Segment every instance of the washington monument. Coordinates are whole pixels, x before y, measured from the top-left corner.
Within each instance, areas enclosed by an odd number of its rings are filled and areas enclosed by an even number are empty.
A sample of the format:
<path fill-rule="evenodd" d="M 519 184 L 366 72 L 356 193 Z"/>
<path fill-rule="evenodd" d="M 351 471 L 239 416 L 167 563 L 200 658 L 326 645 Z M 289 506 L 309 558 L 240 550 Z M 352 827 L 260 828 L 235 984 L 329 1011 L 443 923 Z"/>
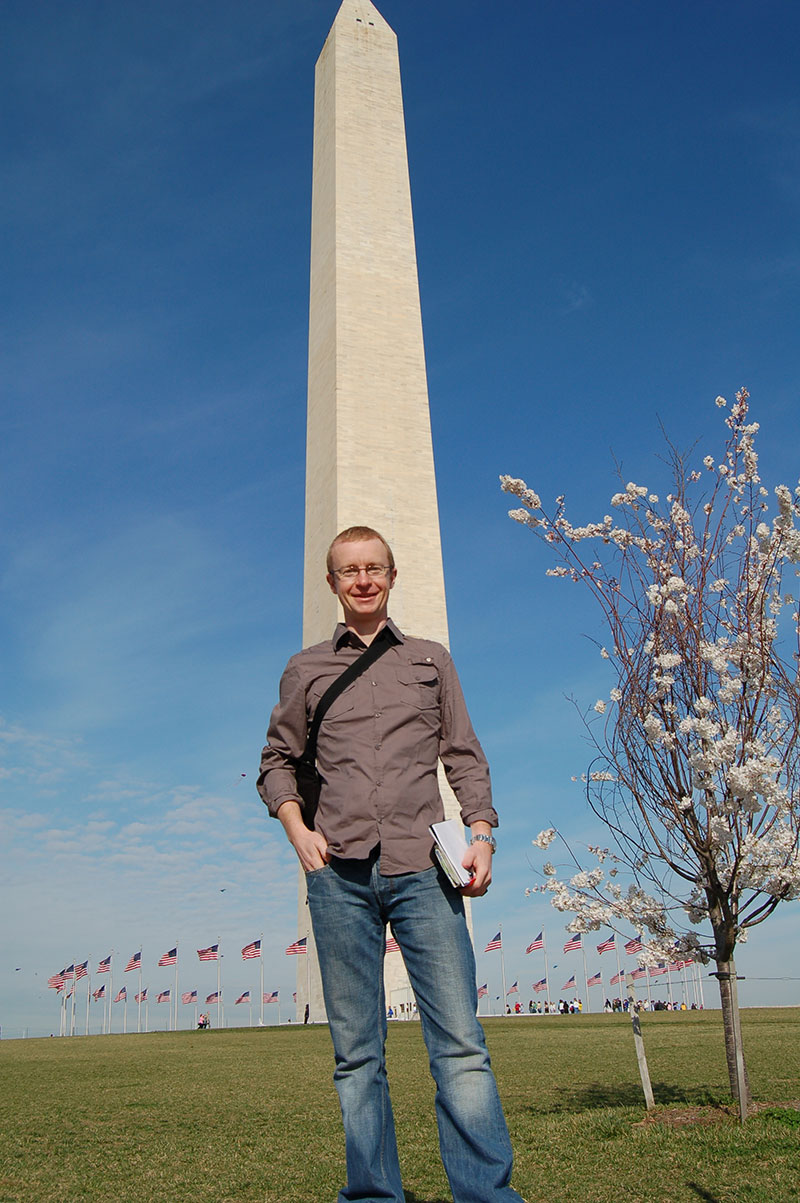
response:
<path fill-rule="evenodd" d="M 338 618 L 338 604 L 321 571 L 329 544 L 339 531 L 357 523 L 374 526 L 388 539 L 402 568 L 392 598 L 392 616 L 401 629 L 448 645 L 448 631 L 420 303 L 397 41 L 395 34 L 369 0 L 343 0 L 316 65 L 310 282 L 305 530 L 303 646 L 329 638 Z M 308 937 L 309 957 L 298 958 L 297 1013 L 303 1015 L 308 1000 L 312 1019 L 325 1016 L 301 871 L 298 916 L 298 934 Z M 400 954 L 386 956 L 386 1001 L 406 1004 L 411 999 Z M 440 771 L 441 790 L 447 815 L 458 815 L 458 806 Z"/>

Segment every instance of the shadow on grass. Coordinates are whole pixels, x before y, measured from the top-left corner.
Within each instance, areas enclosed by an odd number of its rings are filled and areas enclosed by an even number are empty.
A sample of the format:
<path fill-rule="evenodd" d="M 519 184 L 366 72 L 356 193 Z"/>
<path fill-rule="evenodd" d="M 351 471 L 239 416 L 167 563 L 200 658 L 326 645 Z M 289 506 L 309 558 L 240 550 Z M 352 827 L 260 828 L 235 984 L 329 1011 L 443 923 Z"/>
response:
<path fill-rule="evenodd" d="M 596 1082 L 572 1088 L 567 1086 L 558 1097 L 545 1104 L 539 1103 L 532 1106 L 530 1111 L 540 1114 L 577 1113 L 598 1108 L 621 1107 L 646 1107 L 641 1086 L 634 1083 L 613 1085 Z M 662 1083 L 653 1083 L 653 1092 L 656 1105 L 674 1105 L 711 1106 L 730 1101 L 723 1093 L 702 1088 L 689 1088 Z"/>
<path fill-rule="evenodd" d="M 704 1201 L 704 1203 L 720 1203 L 718 1196 L 712 1194 L 704 1188 L 693 1182 L 687 1181 L 686 1186 L 697 1194 L 698 1198 Z"/>
<path fill-rule="evenodd" d="M 414 1192 L 405 1191 L 405 1197 L 406 1203 L 447 1203 L 447 1201 L 443 1199 L 423 1199 L 419 1196 L 413 1193 Z"/>

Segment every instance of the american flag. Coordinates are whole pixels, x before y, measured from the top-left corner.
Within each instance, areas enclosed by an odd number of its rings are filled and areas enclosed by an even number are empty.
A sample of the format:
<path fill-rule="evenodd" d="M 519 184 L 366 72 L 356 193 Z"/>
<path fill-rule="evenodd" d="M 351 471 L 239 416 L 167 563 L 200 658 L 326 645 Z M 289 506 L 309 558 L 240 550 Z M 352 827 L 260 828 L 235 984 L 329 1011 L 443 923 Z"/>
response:
<path fill-rule="evenodd" d="M 575 976 L 573 975 L 562 987 L 563 990 L 575 989 L 576 983 Z"/>
<path fill-rule="evenodd" d="M 145 989 L 135 995 L 135 1002 L 139 1003 L 147 1001 L 148 988 L 146 987 Z"/>
<path fill-rule="evenodd" d="M 303 937 L 292 944 L 285 950 L 285 955 L 298 955 L 307 953 L 307 937 Z"/>
<path fill-rule="evenodd" d="M 110 972 L 111 970 L 112 957 L 113 953 L 99 963 L 96 972 L 100 973 L 103 972 Z"/>
<path fill-rule="evenodd" d="M 624 973 L 621 971 L 616 974 L 610 979 L 610 984 L 613 985 L 618 984 L 624 980 Z"/>
<path fill-rule="evenodd" d="M 292 993 L 293 1002 L 297 1003 L 297 993 L 295 992 Z"/>
<path fill-rule="evenodd" d="M 92 992 L 92 996 L 95 1001 L 98 1001 L 105 998 L 105 983 L 100 987 Z"/>
<path fill-rule="evenodd" d="M 219 992 L 214 992 L 205 999 L 206 1004 L 211 1004 L 219 1002 Z"/>
<path fill-rule="evenodd" d="M 543 930 L 526 949 L 526 955 L 536 950 L 543 949 L 544 945 Z"/>
<path fill-rule="evenodd" d="M 574 933 L 564 945 L 564 952 L 579 950 L 582 948 L 581 933 Z"/>
<path fill-rule="evenodd" d="M 591 988 L 591 987 L 599 985 L 602 986 L 602 977 L 600 972 L 599 972 L 588 978 L 587 983 L 587 987 Z"/>
<path fill-rule="evenodd" d="M 71 980 L 74 974 L 74 964 L 71 964 L 69 967 L 62 970 L 61 975 L 64 981 Z"/>
<path fill-rule="evenodd" d="M 219 959 L 218 944 L 216 944 L 207 948 L 196 950 L 200 961 L 210 961 Z"/>
<path fill-rule="evenodd" d="M 519 992 L 517 980 L 512 985 L 507 991 L 507 995 L 510 994 Z"/>
<path fill-rule="evenodd" d="M 251 959 L 261 957 L 261 940 L 259 939 L 245 946 L 241 951 L 242 959 Z"/>
<path fill-rule="evenodd" d="M 275 990 L 269 993 L 265 992 L 263 995 L 263 1002 L 267 1004 L 279 1001 L 279 990 Z"/>
<path fill-rule="evenodd" d="M 386 936 L 386 943 L 385 948 L 387 953 L 398 952 L 400 951 L 399 945 L 392 934 Z"/>
<path fill-rule="evenodd" d="M 611 936 L 596 946 L 598 954 L 602 954 L 607 951 L 611 951 L 615 949 L 615 935 L 613 932 Z"/>
<path fill-rule="evenodd" d="M 235 1001 L 235 1005 L 237 1005 L 246 1002 L 250 1002 L 250 991 L 248 990 L 241 994 Z"/>
<path fill-rule="evenodd" d="M 75 977 L 76 981 L 80 979 L 88 974 L 88 960 L 86 962 L 75 966 Z"/>
<path fill-rule="evenodd" d="M 652 977 L 659 976 L 667 973 L 667 966 L 665 962 L 658 962 L 656 965 L 649 968 L 649 976 Z"/>
<path fill-rule="evenodd" d="M 488 983 L 485 983 L 477 988 L 477 998 L 488 996 Z"/>
<path fill-rule="evenodd" d="M 487 952 L 501 949 L 502 945 L 501 932 L 499 931 L 488 943 L 484 951 Z"/>
<path fill-rule="evenodd" d="M 544 978 L 532 984 L 532 989 L 537 993 L 547 989 L 547 980 L 548 979 Z"/>
<path fill-rule="evenodd" d="M 158 966 L 171 966 L 177 964 L 177 947 L 176 947 L 162 955 L 158 962 Z"/>
<path fill-rule="evenodd" d="M 113 1001 L 115 1003 L 127 1000 L 127 989 L 124 985 L 119 991 L 117 995 Z"/>
<path fill-rule="evenodd" d="M 130 959 L 126 967 L 125 972 L 137 969 L 141 967 L 141 951 L 134 954 Z"/>
<path fill-rule="evenodd" d="M 638 938 L 633 938 L 625 943 L 624 947 L 626 954 L 633 955 L 643 951 L 643 946 L 641 940 Z"/>
<path fill-rule="evenodd" d="M 168 1002 L 170 999 L 170 989 L 160 992 L 157 996 L 156 1003 Z"/>
<path fill-rule="evenodd" d="M 643 968 L 637 968 L 632 972 L 631 977 L 635 980 L 640 980 L 647 977 L 647 970 Z"/>
<path fill-rule="evenodd" d="M 63 989 L 64 981 L 63 973 L 59 972 L 48 979 L 48 988 L 59 990 Z"/>
<path fill-rule="evenodd" d="M 669 964 L 668 968 L 670 972 L 680 972 L 685 966 L 686 962 L 679 960 Z"/>
<path fill-rule="evenodd" d="M 182 993 L 181 1000 L 183 1004 L 197 1003 L 197 990 L 193 990 Z"/>

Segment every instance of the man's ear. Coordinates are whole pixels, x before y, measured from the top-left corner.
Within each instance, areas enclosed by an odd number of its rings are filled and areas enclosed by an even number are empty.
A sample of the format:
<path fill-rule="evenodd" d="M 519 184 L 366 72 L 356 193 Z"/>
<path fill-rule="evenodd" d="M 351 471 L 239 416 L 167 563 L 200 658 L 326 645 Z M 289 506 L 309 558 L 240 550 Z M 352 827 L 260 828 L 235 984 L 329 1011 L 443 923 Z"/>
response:
<path fill-rule="evenodd" d="M 397 575 L 397 569 L 395 568 L 391 572 L 389 588 L 393 588 L 396 581 Z"/>
<path fill-rule="evenodd" d="M 332 573 L 326 573 L 326 579 L 332 592 L 335 594 L 337 593 L 336 587 L 336 583 L 335 578 Z"/>

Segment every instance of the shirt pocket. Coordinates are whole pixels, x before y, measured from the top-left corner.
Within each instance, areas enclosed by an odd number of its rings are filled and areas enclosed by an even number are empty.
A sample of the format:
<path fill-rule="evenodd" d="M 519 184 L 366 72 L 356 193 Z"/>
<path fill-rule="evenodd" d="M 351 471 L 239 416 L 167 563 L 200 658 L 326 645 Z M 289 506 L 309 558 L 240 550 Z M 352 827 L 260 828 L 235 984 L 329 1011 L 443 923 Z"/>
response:
<path fill-rule="evenodd" d="M 344 716 L 354 709 L 355 701 L 355 680 L 336 698 L 327 710 L 324 716 L 322 725 Z M 329 678 L 315 683 L 309 688 L 307 696 L 308 720 L 311 723 L 319 703 L 326 692 L 336 678 Z"/>
<path fill-rule="evenodd" d="M 440 702 L 440 681 L 437 667 L 430 661 L 421 661 L 408 664 L 397 670 L 397 680 L 401 687 L 400 692 L 401 701 L 419 710 L 426 711 L 438 709 Z"/>

